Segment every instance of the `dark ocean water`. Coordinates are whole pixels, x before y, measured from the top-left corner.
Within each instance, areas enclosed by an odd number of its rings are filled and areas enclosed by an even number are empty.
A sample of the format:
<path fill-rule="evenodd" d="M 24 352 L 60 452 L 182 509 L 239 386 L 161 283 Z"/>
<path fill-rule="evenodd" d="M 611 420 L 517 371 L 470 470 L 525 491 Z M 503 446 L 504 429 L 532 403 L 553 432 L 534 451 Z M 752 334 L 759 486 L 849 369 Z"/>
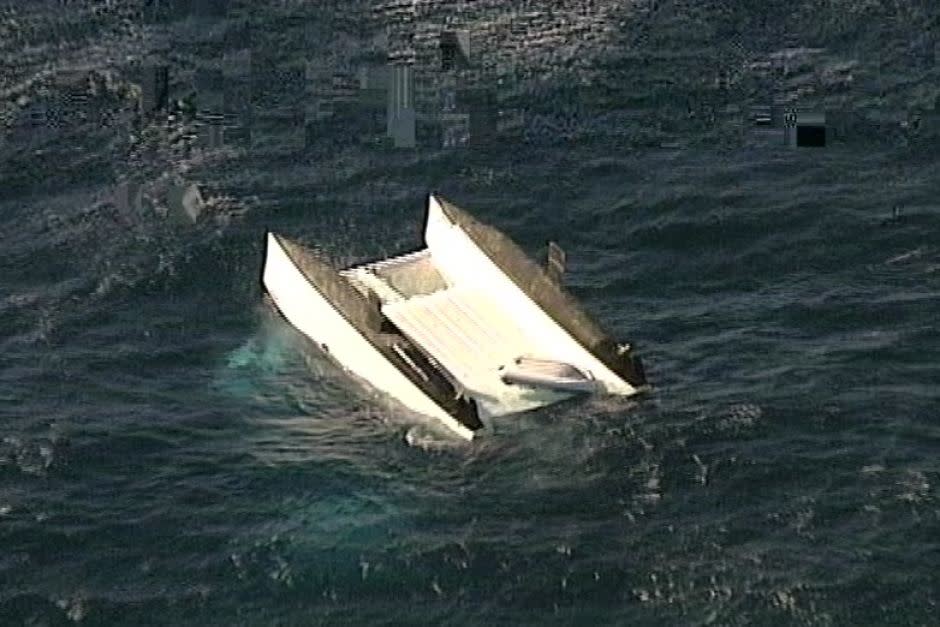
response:
<path fill-rule="evenodd" d="M 0 3 L 4 132 L 0 158 L 0 625 L 613 624 L 938 625 L 940 613 L 940 226 L 937 136 L 910 116 L 929 117 L 940 89 L 933 49 L 936 9 L 839 2 L 787 2 L 758 10 L 737 2 L 704 9 L 666 1 L 648 6 L 584 3 L 618 26 L 597 41 L 579 36 L 584 85 L 557 76 L 559 44 L 522 46 L 518 59 L 536 78 L 519 89 L 554 118 L 555 134 L 508 139 L 488 148 L 392 150 L 351 145 L 330 129 L 291 152 L 272 145 L 187 153 L 159 121 L 135 129 L 129 88 L 133 59 L 157 54 L 180 84 L 213 55 L 205 44 L 250 19 L 251 49 L 285 61 L 336 59 L 370 34 L 357 31 L 356 2 L 336 8 L 297 2 L 262 8 L 232 5 L 227 18 L 140 19 L 131 3 Z M 500 421 L 493 436 L 465 445 L 364 391 L 308 346 L 264 301 L 258 281 L 263 230 L 270 227 L 327 251 L 343 264 L 417 246 L 427 192 L 434 189 L 507 232 L 536 256 L 551 237 L 567 248 L 569 287 L 608 328 L 637 347 L 654 388 L 641 398 L 579 400 Z M 739 124 L 747 104 L 769 99 L 767 88 L 813 106 L 836 106 L 863 120 L 824 149 L 790 149 Z M 195 223 L 161 200 L 139 205 L 110 202 L 119 181 L 134 180 L 156 197 L 170 180 L 200 184 L 208 207 Z M 101 85 L 89 118 L 79 116 L 63 76 L 98 71 Z M 502 19 L 506 9 L 481 5 L 475 23 Z M 783 58 L 789 66 L 768 79 L 758 72 Z M 556 15 L 579 12 L 561 3 L 541 3 Z M 457 10 L 440 4 L 433 19 Z"/>

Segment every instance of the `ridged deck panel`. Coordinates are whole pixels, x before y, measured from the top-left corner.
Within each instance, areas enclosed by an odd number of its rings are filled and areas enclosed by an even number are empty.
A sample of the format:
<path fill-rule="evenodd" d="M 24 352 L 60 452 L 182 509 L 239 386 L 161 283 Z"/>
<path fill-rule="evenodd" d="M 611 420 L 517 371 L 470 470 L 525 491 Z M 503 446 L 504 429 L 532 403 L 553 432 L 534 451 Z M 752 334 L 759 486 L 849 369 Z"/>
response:
<path fill-rule="evenodd" d="M 431 294 L 385 305 L 382 310 L 403 332 L 424 348 L 468 388 L 489 395 L 504 395 L 508 387 L 500 379 L 498 369 L 520 355 L 543 353 L 530 341 L 508 313 L 481 290 L 454 287 Z"/>

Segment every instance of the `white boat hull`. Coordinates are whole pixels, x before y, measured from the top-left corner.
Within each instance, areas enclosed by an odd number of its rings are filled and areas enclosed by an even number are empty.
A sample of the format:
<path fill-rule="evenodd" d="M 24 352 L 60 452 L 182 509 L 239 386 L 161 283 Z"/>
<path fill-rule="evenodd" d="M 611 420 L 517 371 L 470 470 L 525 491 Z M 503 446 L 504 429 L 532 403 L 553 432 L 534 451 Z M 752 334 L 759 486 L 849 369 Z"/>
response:
<path fill-rule="evenodd" d="M 478 222 L 461 210 L 430 196 L 425 233 L 426 249 L 337 272 L 321 260 L 314 260 L 298 246 L 269 232 L 262 283 L 285 319 L 350 372 L 415 411 L 439 421 L 463 439 L 471 439 L 491 417 L 542 407 L 587 390 L 623 395 L 635 394 L 645 381 L 641 364 L 633 361 L 625 344 L 618 348 L 557 283 L 503 234 Z M 574 378 L 522 369 L 518 358 L 527 354 L 533 362 L 565 365 L 584 376 Z M 515 364 L 517 371 L 505 378 L 507 364 Z"/>

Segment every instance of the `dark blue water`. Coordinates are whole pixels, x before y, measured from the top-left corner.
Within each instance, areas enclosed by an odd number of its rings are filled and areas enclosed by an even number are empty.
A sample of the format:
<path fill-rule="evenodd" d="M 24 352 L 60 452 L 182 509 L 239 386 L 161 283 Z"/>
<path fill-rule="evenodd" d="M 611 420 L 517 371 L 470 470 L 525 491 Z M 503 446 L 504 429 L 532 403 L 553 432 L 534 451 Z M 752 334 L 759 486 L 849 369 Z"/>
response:
<path fill-rule="evenodd" d="M 519 32 L 517 106 L 530 109 L 525 132 L 488 147 L 393 149 L 351 141 L 338 124 L 298 140 L 289 123 L 260 115 L 286 98 L 276 81 L 255 90 L 252 144 L 188 150 L 161 119 L 134 122 L 133 63 L 143 58 L 167 59 L 178 95 L 225 50 L 250 46 L 253 66 L 344 63 L 396 18 L 373 6 L 285 3 L 263 8 L 232 2 L 226 17 L 142 12 L 135 3 L 37 3 L 0 3 L 2 126 L 0 177 L 0 625 L 108 624 L 289 625 L 328 624 L 940 624 L 940 421 L 940 229 L 934 40 L 936 10 L 880 4 L 789 2 L 767 10 L 736 2 L 704 9 L 677 3 L 541 3 Z M 258 283 L 264 229 L 270 227 L 325 251 L 344 264 L 417 246 L 428 191 L 435 190 L 505 231 L 535 256 L 552 237 L 568 250 L 568 286 L 608 328 L 637 347 L 654 388 L 641 398 L 579 400 L 500 421 L 492 437 L 463 445 L 363 389 L 309 347 L 265 302 Z M 789 148 L 750 127 L 745 110 L 774 96 L 846 112 L 852 123 L 825 148 Z M 477 33 L 508 17 L 507 5 L 457 7 L 424 5 L 418 23 L 456 16 Z M 199 184 L 206 206 L 195 222 L 165 197 L 168 185 Z M 74 104 L 72 82 L 93 72 L 97 91 L 90 104 Z M 143 186 L 142 203 L 113 202 L 115 187 L 128 180 Z M 494 55 L 512 42 L 483 39 L 478 50 Z M 611 28 L 575 29 L 592 15 Z"/>

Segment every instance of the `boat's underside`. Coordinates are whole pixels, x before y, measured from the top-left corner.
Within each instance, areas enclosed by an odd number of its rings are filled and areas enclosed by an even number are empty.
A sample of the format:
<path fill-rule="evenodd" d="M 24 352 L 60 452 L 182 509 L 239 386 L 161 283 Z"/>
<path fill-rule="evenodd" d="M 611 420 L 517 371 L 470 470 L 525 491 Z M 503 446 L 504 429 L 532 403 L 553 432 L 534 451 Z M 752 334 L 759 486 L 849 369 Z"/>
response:
<path fill-rule="evenodd" d="M 572 381 L 543 385 L 550 367 L 533 376 L 517 375 L 514 382 L 503 377 L 505 365 L 553 361 L 586 374 L 592 389 L 618 394 L 632 394 L 645 383 L 642 369 L 627 349 L 610 340 L 553 278 L 530 259 L 505 235 L 475 220 L 461 210 L 432 196 L 429 201 L 425 249 L 338 272 L 314 253 L 277 235 L 268 233 L 263 284 L 286 319 L 336 359 L 343 366 L 414 410 L 439 419 L 462 437 L 471 438 L 491 417 L 533 409 L 571 396 Z"/>

